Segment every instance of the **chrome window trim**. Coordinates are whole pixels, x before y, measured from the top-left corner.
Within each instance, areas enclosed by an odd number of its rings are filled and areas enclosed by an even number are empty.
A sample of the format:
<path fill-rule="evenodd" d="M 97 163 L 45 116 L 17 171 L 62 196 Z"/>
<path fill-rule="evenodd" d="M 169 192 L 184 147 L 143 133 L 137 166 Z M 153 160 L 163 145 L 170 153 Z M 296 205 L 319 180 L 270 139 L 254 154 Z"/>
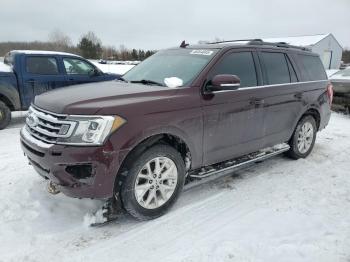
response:
<path fill-rule="evenodd" d="M 281 84 L 263 85 L 259 86 L 245 87 L 241 87 L 237 89 L 231 90 L 227 90 L 213 91 L 210 93 L 216 93 L 233 92 L 245 90 L 249 90 L 272 87 L 279 86 L 288 86 L 301 84 L 314 83 L 323 82 L 327 82 L 330 80 L 317 80 L 315 81 L 305 81 L 301 82 L 285 83 Z"/>
<path fill-rule="evenodd" d="M 238 83 L 234 84 L 222 84 L 219 86 L 226 87 L 238 87 L 241 85 Z"/>

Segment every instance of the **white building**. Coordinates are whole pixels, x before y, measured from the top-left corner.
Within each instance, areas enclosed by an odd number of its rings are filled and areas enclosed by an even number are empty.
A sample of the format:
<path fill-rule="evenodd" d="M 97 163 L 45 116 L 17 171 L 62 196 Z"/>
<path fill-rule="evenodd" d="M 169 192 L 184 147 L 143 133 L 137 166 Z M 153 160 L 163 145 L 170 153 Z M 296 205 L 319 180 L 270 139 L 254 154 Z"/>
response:
<path fill-rule="evenodd" d="M 263 40 L 267 42 L 284 42 L 291 45 L 307 47 L 311 49 L 314 52 L 319 54 L 322 61 L 324 65 L 325 69 L 339 69 L 341 63 L 342 51 L 342 47 L 333 35 L 330 32 L 330 34 L 311 35 L 305 36 L 282 37 L 276 38 L 264 38 Z"/>

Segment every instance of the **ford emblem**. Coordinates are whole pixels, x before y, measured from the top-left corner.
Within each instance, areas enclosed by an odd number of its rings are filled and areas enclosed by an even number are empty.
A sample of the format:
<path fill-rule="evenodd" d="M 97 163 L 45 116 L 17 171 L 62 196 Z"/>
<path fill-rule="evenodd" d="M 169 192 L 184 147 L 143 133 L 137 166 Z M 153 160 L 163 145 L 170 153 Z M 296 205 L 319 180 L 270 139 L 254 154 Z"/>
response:
<path fill-rule="evenodd" d="M 29 114 L 26 120 L 27 125 L 32 128 L 36 127 L 39 123 L 39 120 L 37 116 L 33 114 Z"/>

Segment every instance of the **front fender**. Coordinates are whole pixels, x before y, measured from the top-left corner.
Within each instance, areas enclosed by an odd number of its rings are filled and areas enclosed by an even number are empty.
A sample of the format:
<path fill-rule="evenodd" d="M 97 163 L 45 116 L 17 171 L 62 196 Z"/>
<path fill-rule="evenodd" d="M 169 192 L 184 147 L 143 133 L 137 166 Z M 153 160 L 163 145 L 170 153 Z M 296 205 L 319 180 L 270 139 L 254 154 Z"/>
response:
<path fill-rule="evenodd" d="M 165 127 L 160 127 L 141 131 L 141 132 L 135 135 L 128 140 L 121 146 L 121 150 L 125 154 L 120 154 L 126 156 L 125 152 L 130 152 L 139 145 L 139 144 L 148 139 L 160 135 L 168 135 L 172 136 L 177 137 L 183 141 L 187 146 L 189 150 L 191 155 L 192 167 L 200 167 L 202 159 L 201 158 L 200 149 L 195 145 L 190 136 L 186 134 L 183 130 L 174 126 L 163 126 Z"/>
<path fill-rule="evenodd" d="M 10 104 L 11 111 L 12 110 L 21 110 L 21 105 L 20 98 L 17 86 L 17 80 L 15 75 L 11 73 L 12 74 L 1 74 L 0 77 L 0 100 L 3 99 L 6 104 Z"/>

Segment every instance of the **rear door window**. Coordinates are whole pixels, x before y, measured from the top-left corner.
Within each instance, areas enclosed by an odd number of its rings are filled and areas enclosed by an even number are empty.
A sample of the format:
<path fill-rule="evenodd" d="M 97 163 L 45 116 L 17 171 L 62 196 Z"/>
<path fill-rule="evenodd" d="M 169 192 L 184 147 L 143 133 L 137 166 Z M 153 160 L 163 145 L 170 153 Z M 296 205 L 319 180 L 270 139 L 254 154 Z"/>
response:
<path fill-rule="evenodd" d="M 306 55 L 298 55 L 306 73 L 310 81 L 325 80 L 327 79 L 327 75 L 326 75 L 324 67 L 319 57 L 318 56 Z"/>
<path fill-rule="evenodd" d="M 228 74 L 235 75 L 239 77 L 241 81 L 240 87 L 250 87 L 257 86 L 257 78 L 254 61 L 253 57 L 251 52 L 247 51 L 248 52 L 236 52 L 226 55 L 215 67 L 212 73 L 212 77 L 219 74 Z"/>
<path fill-rule="evenodd" d="M 289 70 L 286 58 L 284 53 L 266 52 L 262 52 L 261 55 L 262 55 L 263 63 L 265 67 L 266 77 L 269 85 L 275 84 L 279 84 L 290 83 L 291 78 L 290 80 Z"/>
<path fill-rule="evenodd" d="M 29 74 L 48 75 L 58 75 L 59 73 L 57 62 L 56 58 L 52 57 L 49 57 L 41 56 L 39 57 L 27 57 L 26 60 L 26 72 L 31 73 Z"/>

